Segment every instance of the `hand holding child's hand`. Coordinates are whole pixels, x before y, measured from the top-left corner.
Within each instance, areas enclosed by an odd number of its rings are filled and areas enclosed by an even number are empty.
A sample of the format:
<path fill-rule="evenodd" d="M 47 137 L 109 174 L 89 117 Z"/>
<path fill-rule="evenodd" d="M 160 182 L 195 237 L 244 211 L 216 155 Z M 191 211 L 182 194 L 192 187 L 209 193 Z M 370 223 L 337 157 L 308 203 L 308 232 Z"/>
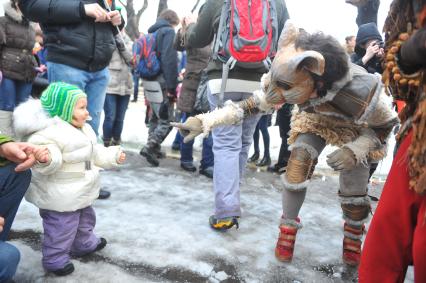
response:
<path fill-rule="evenodd" d="M 50 163 L 51 159 L 49 150 L 46 147 L 38 146 L 34 148 L 33 153 L 35 157 L 36 160 L 41 163 Z"/>
<path fill-rule="evenodd" d="M 124 152 L 121 152 L 117 162 L 119 164 L 125 163 L 124 162 L 126 158 L 126 156 Z"/>

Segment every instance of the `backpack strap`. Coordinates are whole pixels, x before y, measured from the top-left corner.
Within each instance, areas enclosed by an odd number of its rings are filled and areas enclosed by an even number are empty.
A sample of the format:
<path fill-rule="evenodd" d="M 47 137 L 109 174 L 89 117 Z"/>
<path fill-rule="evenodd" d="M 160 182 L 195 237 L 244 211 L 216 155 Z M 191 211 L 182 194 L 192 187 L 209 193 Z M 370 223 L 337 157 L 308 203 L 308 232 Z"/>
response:
<path fill-rule="evenodd" d="M 226 17 L 228 12 L 228 7 L 230 7 L 229 3 L 230 4 L 229 0 L 224 0 L 224 4 L 223 4 L 220 18 L 218 30 L 216 34 L 215 42 L 213 52 L 213 60 L 218 60 L 218 55 L 219 47 L 223 32 L 225 24 Z M 224 101 L 224 93 L 226 89 L 227 81 L 229 75 L 229 71 L 235 66 L 236 60 L 231 56 L 226 63 L 223 64 L 222 69 L 222 80 L 221 85 L 220 92 L 218 96 L 218 106 L 222 108 Z"/>
<path fill-rule="evenodd" d="M 217 61 L 218 57 L 219 46 L 220 42 L 222 33 L 223 33 L 224 23 L 227 11 L 227 4 L 228 0 L 224 0 L 224 4 L 223 4 L 220 18 L 218 30 L 216 34 L 215 43 L 213 48 L 213 52 L 212 59 Z"/>

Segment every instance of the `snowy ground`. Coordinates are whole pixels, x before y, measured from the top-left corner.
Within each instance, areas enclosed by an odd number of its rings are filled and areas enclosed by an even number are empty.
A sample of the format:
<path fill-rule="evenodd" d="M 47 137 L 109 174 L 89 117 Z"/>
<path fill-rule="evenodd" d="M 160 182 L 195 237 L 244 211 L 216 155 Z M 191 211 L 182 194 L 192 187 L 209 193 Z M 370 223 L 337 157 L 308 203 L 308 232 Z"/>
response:
<path fill-rule="evenodd" d="M 357 282 L 356 270 L 345 266 L 341 262 L 342 226 L 341 211 L 337 196 L 338 179 L 321 161 L 309 189 L 306 201 L 300 214 L 304 227 L 298 234 L 294 260 L 290 265 L 276 262 L 273 252 L 278 232 L 278 221 L 281 209 L 280 181 L 277 175 L 250 170 L 241 188 L 241 200 L 243 212 L 239 229 L 221 233 L 213 231 L 208 227 L 208 218 L 213 209 L 212 181 L 195 173 L 186 173 L 179 168 L 179 161 L 173 158 L 162 159 L 160 167 L 152 168 L 135 151 L 146 138 L 146 130 L 143 120 L 142 103 L 130 104 L 123 136 L 128 150 L 128 162 L 118 170 L 105 171 L 102 175 L 102 185 L 112 191 L 112 196 L 109 200 L 96 201 L 94 205 L 97 215 L 96 233 L 108 240 L 107 248 L 85 259 L 72 259 L 77 271 L 65 278 L 58 278 L 45 274 L 41 266 L 40 242 L 42 235 L 41 219 L 35 206 L 23 201 L 13 226 L 12 241 L 21 251 L 22 256 L 15 282 Z M 272 126 L 272 154 L 276 157 L 279 144 L 278 129 Z M 370 193 L 376 196 L 380 196 L 382 183 L 377 181 Z M 174 138 L 173 132 L 165 142 L 166 148 Z M 407 281 L 412 282 L 411 272 Z"/>

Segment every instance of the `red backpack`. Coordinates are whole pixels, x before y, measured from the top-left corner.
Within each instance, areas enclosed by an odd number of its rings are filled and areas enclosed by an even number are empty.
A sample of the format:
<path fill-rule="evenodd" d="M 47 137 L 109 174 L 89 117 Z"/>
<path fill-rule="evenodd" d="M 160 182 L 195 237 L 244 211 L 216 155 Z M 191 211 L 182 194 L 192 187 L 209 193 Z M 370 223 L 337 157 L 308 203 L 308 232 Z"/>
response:
<path fill-rule="evenodd" d="M 226 88 L 226 83 L 229 71 L 237 65 L 242 68 L 253 69 L 264 66 L 268 70 L 271 63 L 271 57 L 275 56 L 277 48 L 278 30 L 278 24 L 277 13 L 275 5 L 275 0 L 224 0 L 219 26 L 213 50 L 213 59 L 218 59 L 224 63 L 223 67 L 222 82 L 219 104 L 223 104 L 223 94 Z"/>

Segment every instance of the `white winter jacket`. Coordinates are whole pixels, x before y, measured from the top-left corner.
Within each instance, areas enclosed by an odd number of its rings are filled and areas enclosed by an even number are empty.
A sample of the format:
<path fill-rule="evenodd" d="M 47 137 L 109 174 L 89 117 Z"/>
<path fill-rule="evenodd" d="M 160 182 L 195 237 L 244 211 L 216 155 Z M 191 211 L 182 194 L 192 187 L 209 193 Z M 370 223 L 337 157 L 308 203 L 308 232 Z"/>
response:
<path fill-rule="evenodd" d="M 100 188 L 99 179 L 99 169 L 111 167 L 116 164 L 122 149 L 117 146 L 107 148 L 97 142 L 96 136 L 90 125 L 86 124 L 82 129 L 77 128 L 57 117 L 50 118 L 44 111 L 39 100 L 30 99 L 16 108 L 13 119 L 15 132 L 18 137 L 31 143 L 46 146 L 49 150 L 52 161 L 48 164 L 36 164 L 32 169 L 32 178 L 30 186 L 25 197 L 30 202 L 40 208 L 62 212 L 73 211 L 87 207 L 98 197 Z"/>

